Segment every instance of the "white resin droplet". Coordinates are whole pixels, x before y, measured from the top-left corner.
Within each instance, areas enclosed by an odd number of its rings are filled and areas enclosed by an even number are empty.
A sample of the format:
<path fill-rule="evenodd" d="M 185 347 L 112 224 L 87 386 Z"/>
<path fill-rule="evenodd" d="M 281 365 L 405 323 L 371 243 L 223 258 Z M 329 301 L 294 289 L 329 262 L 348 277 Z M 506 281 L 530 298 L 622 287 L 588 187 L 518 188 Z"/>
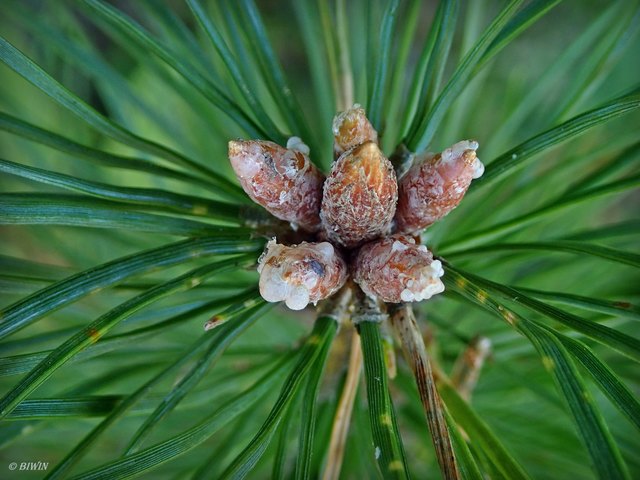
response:
<path fill-rule="evenodd" d="M 407 281 L 405 288 L 401 293 L 401 300 L 406 302 L 411 301 L 418 301 L 430 299 L 432 296 L 444 291 L 444 285 L 440 279 L 445 274 L 440 260 L 433 260 L 430 265 L 422 269 L 419 279 Z"/>
<path fill-rule="evenodd" d="M 475 151 L 479 146 L 478 142 L 471 140 L 465 140 L 459 142 L 448 148 L 444 150 L 441 154 L 441 158 L 442 162 L 447 163 L 453 161 L 458 158 L 462 156 L 466 150 L 471 150 Z"/>
<path fill-rule="evenodd" d="M 434 273 L 435 276 L 432 278 L 438 278 L 443 276 L 445 272 L 442 266 L 442 263 L 438 260 L 434 260 L 430 265 L 430 267 Z"/>
<path fill-rule="evenodd" d="M 320 252 L 328 258 L 334 257 L 333 256 L 335 251 L 333 246 L 331 243 L 327 242 L 323 242 L 318 244 L 317 243 L 316 249 Z"/>
<path fill-rule="evenodd" d="M 229 151 L 236 153 L 230 156 L 230 161 L 236 174 L 243 179 L 252 179 L 261 171 L 261 164 L 259 160 L 260 150 L 258 146 L 252 145 L 246 145 L 246 143 L 238 141 L 231 141 L 229 144 Z"/>
<path fill-rule="evenodd" d="M 408 249 L 408 247 L 404 244 L 401 242 L 396 240 L 392 245 L 392 251 L 403 251 Z"/>
<path fill-rule="evenodd" d="M 280 249 L 282 247 L 278 245 L 275 237 L 272 237 L 267 243 L 263 252 L 258 259 L 258 264 L 257 269 L 258 273 L 261 273 L 263 268 L 264 268 L 264 264 L 267 258 L 275 253 L 276 249 Z"/>
<path fill-rule="evenodd" d="M 305 308 L 308 304 L 310 299 L 308 290 L 302 286 L 298 286 L 290 289 L 288 297 L 284 300 L 287 307 L 293 310 L 301 310 Z"/>
<path fill-rule="evenodd" d="M 443 292 L 445 288 L 443 283 L 439 280 L 437 280 L 431 283 L 421 291 L 417 293 L 415 297 L 416 301 L 425 300 L 429 299 L 435 295 Z"/>
<path fill-rule="evenodd" d="M 310 150 L 309 146 L 304 143 L 299 137 L 293 136 L 288 139 L 286 146 L 287 149 L 292 150 L 298 151 L 306 155 L 310 155 Z"/>
<path fill-rule="evenodd" d="M 276 276 L 271 276 L 260 282 L 260 292 L 262 297 L 269 302 L 278 302 L 284 300 L 286 297 L 289 289 L 288 285 Z"/>
<path fill-rule="evenodd" d="M 402 301 L 406 302 L 410 302 L 414 300 L 414 294 L 411 290 L 407 289 L 402 290 L 402 291 L 400 296 Z"/>
<path fill-rule="evenodd" d="M 476 158 L 472 166 L 473 170 L 473 174 L 472 177 L 474 179 L 480 178 L 483 174 L 485 170 L 484 164 L 481 162 L 479 158 Z"/>

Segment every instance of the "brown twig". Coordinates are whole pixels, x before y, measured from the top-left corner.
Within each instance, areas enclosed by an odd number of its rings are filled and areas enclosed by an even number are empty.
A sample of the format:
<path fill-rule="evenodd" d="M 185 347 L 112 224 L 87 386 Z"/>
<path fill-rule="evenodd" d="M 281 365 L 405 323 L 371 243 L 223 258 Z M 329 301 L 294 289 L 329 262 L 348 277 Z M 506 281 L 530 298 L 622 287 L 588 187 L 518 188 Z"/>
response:
<path fill-rule="evenodd" d="M 354 99 L 353 74 L 350 61 L 349 48 L 348 32 L 345 0 L 338 0 L 337 7 L 337 25 L 338 43 L 340 58 L 340 80 L 341 86 L 337 101 L 339 111 L 345 110 L 353 105 Z"/>
<path fill-rule="evenodd" d="M 451 376 L 451 382 L 465 400 L 469 401 L 472 392 L 477 382 L 482 367 L 491 350 L 491 342 L 487 337 L 477 336 L 471 340 L 467 348 L 461 354 L 454 365 Z"/>
<path fill-rule="evenodd" d="M 401 339 L 405 356 L 412 369 L 426 416 L 427 422 L 435 448 L 436 453 L 443 477 L 447 480 L 461 479 L 460 474 L 456 461 L 448 428 L 443 413 L 443 406 L 442 401 L 437 391 L 433 373 L 421 333 L 416 323 L 412 308 L 404 303 L 390 309 L 390 321 Z"/>
<path fill-rule="evenodd" d="M 332 427 L 327 461 L 323 475 L 323 480 L 338 480 L 344 456 L 344 450 L 358 385 L 362 369 L 362 353 L 358 335 L 354 331 L 352 336 L 351 347 L 347 376 L 345 382 L 338 404 Z"/>

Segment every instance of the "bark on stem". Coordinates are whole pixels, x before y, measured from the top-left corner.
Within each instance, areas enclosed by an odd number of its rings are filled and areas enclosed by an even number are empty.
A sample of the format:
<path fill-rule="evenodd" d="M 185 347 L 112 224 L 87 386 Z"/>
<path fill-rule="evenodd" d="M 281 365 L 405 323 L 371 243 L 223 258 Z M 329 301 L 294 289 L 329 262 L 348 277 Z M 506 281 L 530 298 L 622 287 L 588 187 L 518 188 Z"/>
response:
<path fill-rule="evenodd" d="M 352 336 L 350 355 L 347 375 L 337 408 L 333 422 L 326 466 L 322 478 L 324 480 L 335 480 L 339 479 L 340 471 L 342 466 L 346 441 L 357 391 L 359 381 L 362 369 L 362 352 L 360 344 L 359 336 L 354 332 Z"/>
<path fill-rule="evenodd" d="M 447 480 L 456 480 L 461 478 L 454 453 L 448 428 L 443 413 L 443 403 L 437 391 L 433 373 L 421 333 L 417 325 L 412 308 L 406 304 L 390 306 L 390 322 L 398 334 L 401 340 L 405 357 L 413 372 L 421 399 L 443 477 Z"/>

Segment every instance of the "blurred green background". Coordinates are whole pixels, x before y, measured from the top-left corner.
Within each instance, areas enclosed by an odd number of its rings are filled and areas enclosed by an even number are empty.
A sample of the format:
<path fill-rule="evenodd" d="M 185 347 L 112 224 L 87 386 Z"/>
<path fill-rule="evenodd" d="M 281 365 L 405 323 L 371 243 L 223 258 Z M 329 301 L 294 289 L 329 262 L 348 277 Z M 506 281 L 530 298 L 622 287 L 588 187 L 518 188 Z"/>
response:
<path fill-rule="evenodd" d="M 471 81 L 449 111 L 430 148 L 436 152 L 463 138 L 478 139 L 480 157 L 486 163 L 536 134 L 633 88 L 640 77 L 637 2 L 566 0 L 512 42 Z M 79 2 L 5 0 L 0 7 L 0 33 L 57 80 L 100 112 L 139 135 L 172 148 L 232 179 L 226 155 L 227 141 L 247 134 L 201 96 L 184 79 L 134 42 L 128 43 Z M 474 335 L 487 336 L 493 350 L 481 374 L 471 404 L 534 478 L 594 478 L 589 459 L 563 404 L 532 346 L 505 324 L 448 292 L 418 308 L 436 363 L 447 373 Z M 535 210 L 560 197 L 572 183 L 609 164 L 621 150 L 637 144 L 640 115 L 634 111 L 546 152 L 520 170 L 469 195 L 457 210 L 425 233 L 426 243 L 437 253 L 446 251 L 450 240 L 464 239 L 466 234 Z M 0 254 L 4 256 L 0 281 L 0 307 L 7 306 L 55 280 L 127 254 L 166 244 L 176 237 L 121 230 L 52 226 L 0 226 Z M 154 430 L 144 445 L 152 445 L 197 423 L 224 401 L 263 375 L 266 366 L 294 347 L 311 328 L 314 312 L 292 313 L 278 305 L 236 340 L 197 387 Z M 451 258 L 458 267 L 504 284 L 639 304 L 639 269 L 591 256 L 542 251 L 492 253 Z M 209 312 L 154 332 L 148 338 L 66 364 L 33 394 L 32 398 L 59 397 L 75 390 L 85 395 L 120 396 L 132 392 L 200 336 Z M 257 1 L 268 32 L 313 133 L 311 157 L 327 171 L 331 161 L 331 120 L 336 107 L 321 94 L 330 82 L 328 72 L 315 71 L 308 58 L 309 41 L 321 41 L 322 18 L 311 18 L 315 31 L 304 23 L 299 2 Z M 581 240 L 637 253 L 638 191 L 632 189 L 550 213 L 509 233 L 508 242 L 554 240 L 594 229 Z M 180 57 L 217 81 L 232 98 L 243 100 L 240 92 L 183 1 L 110 2 L 151 31 Z M 42 472 L 7 472 L 8 461 L 59 462 L 102 418 L 104 411 L 74 417 L 5 421 L 0 426 L 0 478 L 43 478 Z M 182 265 L 134 279 L 128 287 L 101 291 L 54 313 L 0 344 L 5 357 L 45 351 L 58 345 L 80 327 L 131 297 L 135 291 L 187 271 Z M 2 131 L 0 135 L 0 158 L 117 186 L 160 188 L 182 193 L 220 199 L 219 192 L 142 172 L 105 168 Z M 6 113 L 76 141 L 115 154 L 141 156 L 139 152 L 103 136 L 3 65 L 0 69 L 0 108 Z M 215 479 L 248 442 L 271 408 L 276 390 L 250 414 L 240 417 L 197 448 L 145 474 L 145 478 L 188 478 L 210 459 L 205 476 Z M 398 352 L 400 370 L 391 388 L 414 478 L 435 478 L 439 473 L 411 375 Z M 211 299 L 229 297 L 257 281 L 256 272 L 235 271 L 206 285 L 161 301 L 122 322 L 109 336 L 152 325 Z M 80 472 L 118 457 L 134 432 L 181 374 L 160 384 L 124 418 L 107 431 L 73 472 Z M 436 2 L 425 2 L 419 13 L 415 38 L 404 70 L 391 63 L 391 74 L 400 99 L 395 115 L 385 119 L 384 148 L 390 155 L 396 147 L 398 125 L 404 114 L 402 102 L 435 11 Z M 386 2 L 346 2 L 356 101 L 366 105 L 366 9 L 381 17 Z M 496 1 L 463 1 L 458 26 L 444 76 L 445 80 L 504 3 Z M 343 470 L 343 478 L 375 477 L 364 389 L 360 388 Z M 317 442 L 319 450 L 328 437 L 337 393 L 344 376 L 350 327 L 344 326 L 334 347 L 321 392 Z M 589 387 L 635 479 L 640 476 L 639 433 L 591 383 Z M 586 339 L 637 396 L 640 386 L 637 366 L 628 358 Z M 638 338 L 637 320 L 563 305 L 566 310 Z M 58 192 L 62 190 L 1 173 L 2 192 Z M 612 165 L 593 185 L 638 174 L 637 154 L 633 160 Z M 226 20 L 225 2 L 209 2 L 208 11 L 230 43 L 235 25 Z M 275 122 L 285 130 L 285 123 L 261 78 L 256 77 L 256 93 Z M 269 478 L 275 441 L 249 478 Z M 597 231 L 620 222 L 631 225 L 622 235 L 598 235 Z M 0 389 L 7 392 L 20 378 L 5 370 Z M 290 435 L 288 465 L 295 461 L 296 436 Z M 8 256 L 23 259 L 15 271 Z M 409 19 L 400 16 L 399 32 Z M 300 420 L 292 414 L 292 432 Z M 189 30 L 176 28 L 178 18 Z M 401 2 L 402 13 L 410 3 Z"/>

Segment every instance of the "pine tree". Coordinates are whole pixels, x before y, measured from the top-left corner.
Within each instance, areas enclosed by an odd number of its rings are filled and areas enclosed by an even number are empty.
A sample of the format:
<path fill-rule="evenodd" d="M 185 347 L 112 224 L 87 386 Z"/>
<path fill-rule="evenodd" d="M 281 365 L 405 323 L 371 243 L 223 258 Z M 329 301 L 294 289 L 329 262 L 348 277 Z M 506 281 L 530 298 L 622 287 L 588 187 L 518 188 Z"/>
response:
<path fill-rule="evenodd" d="M 482 0 L 268 1 L 239 0 L 27 2 L 3 1 L 0 23 L 0 151 L 0 349 L 2 478 L 45 465 L 47 478 L 376 478 L 603 478 L 640 477 L 640 406 L 638 396 L 640 257 L 634 250 L 638 243 L 639 7 L 637 1 Z M 309 146 L 309 158 L 327 175 L 335 159 L 332 118 L 357 103 L 364 108 L 382 152 L 391 160 L 399 179 L 411 164 L 462 140 L 476 140 L 485 170 L 455 209 L 425 230 L 420 238 L 442 267 L 444 292 L 420 302 L 380 304 L 352 284 L 299 312 L 261 298 L 257 262 L 271 235 L 290 244 L 311 238 L 253 203 L 240 186 L 229 161 L 229 141 L 261 139 L 285 147 L 292 136 Z"/>

